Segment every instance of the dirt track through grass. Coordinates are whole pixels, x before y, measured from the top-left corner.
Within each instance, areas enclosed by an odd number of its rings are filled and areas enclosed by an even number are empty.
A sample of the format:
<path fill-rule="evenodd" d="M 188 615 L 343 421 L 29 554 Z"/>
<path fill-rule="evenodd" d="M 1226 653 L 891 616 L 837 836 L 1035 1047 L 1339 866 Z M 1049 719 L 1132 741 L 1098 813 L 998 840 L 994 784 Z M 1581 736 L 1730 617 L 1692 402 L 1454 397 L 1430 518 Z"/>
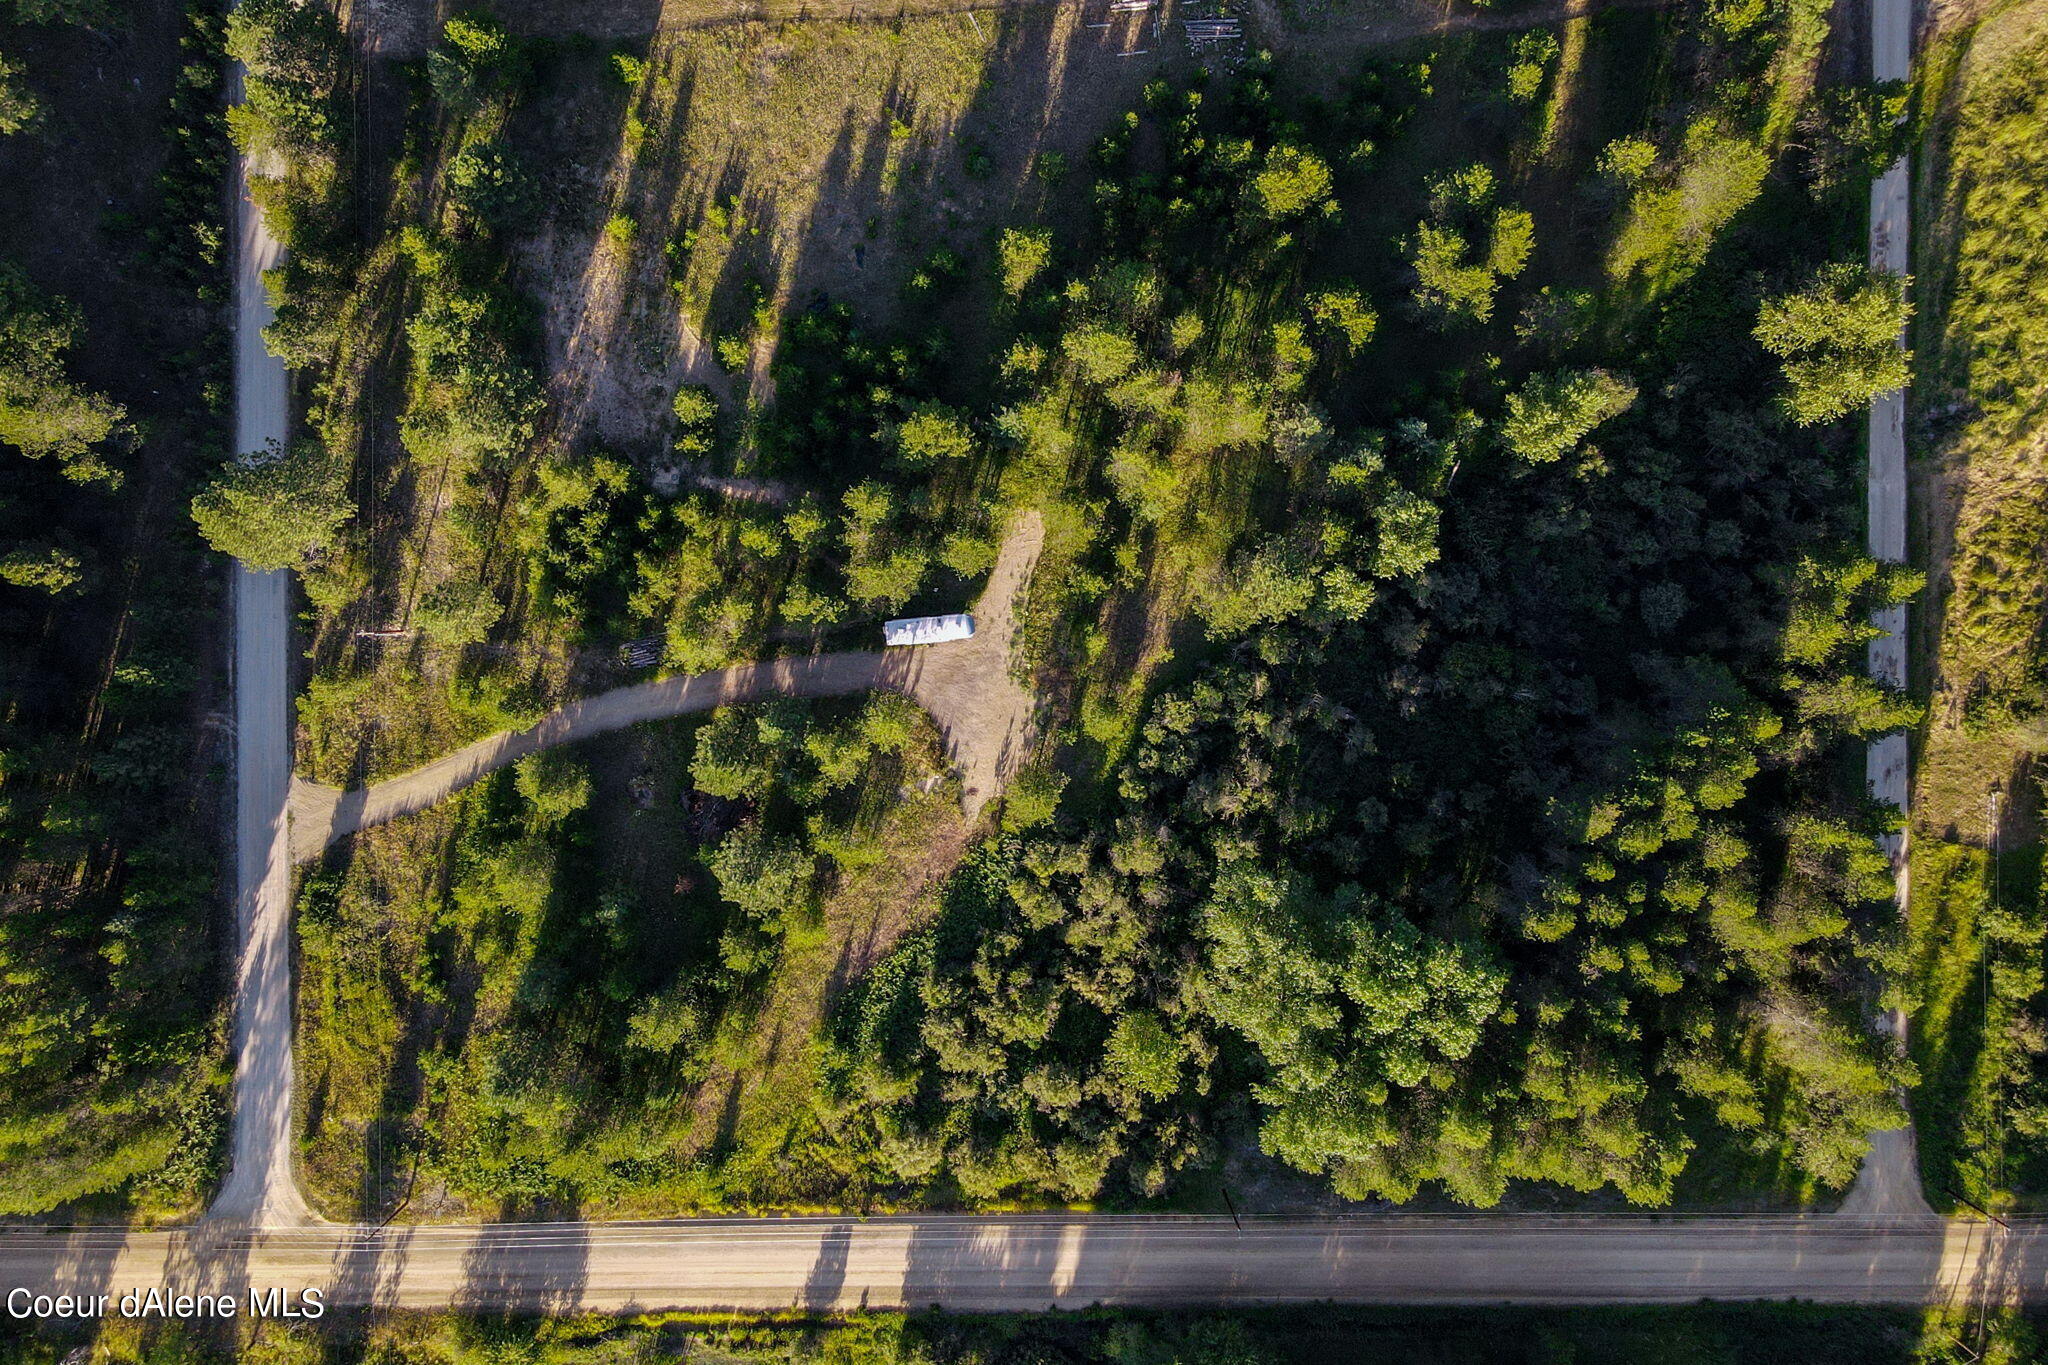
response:
<path fill-rule="evenodd" d="M 291 841 L 294 860 L 310 861 L 339 839 L 435 804 L 488 774 L 539 751 L 633 725 L 776 696 L 829 697 L 882 688 L 910 695 L 932 715 L 946 741 L 948 757 L 962 777 L 962 806 L 970 820 L 1013 773 L 1030 741 L 1032 697 L 1009 673 L 1018 599 L 1026 589 L 1043 540 L 1043 524 L 1035 512 L 1026 512 L 1015 521 L 976 608 L 977 634 L 970 640 L 925 648 L 833 653 L 775 660 L 631 685 L 566 705 L 522 731 L 497 733 L 393 779 L 349 791 L 295 778 L 291 798 Z"/>

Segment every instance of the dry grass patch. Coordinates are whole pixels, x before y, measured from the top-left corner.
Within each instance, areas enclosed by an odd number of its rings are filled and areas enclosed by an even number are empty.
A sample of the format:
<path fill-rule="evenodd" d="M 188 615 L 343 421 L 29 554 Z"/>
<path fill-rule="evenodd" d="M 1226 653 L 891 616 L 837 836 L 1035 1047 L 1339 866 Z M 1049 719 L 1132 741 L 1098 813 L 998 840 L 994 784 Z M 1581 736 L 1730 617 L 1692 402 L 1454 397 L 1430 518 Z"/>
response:
<path fill-rule="evenodd" d="M 2048 220 L 2035 189 L 2048 175 L 2048 152 L 2038 135 L 2048 114 L 2048 5 L 2009 9 L 1966 42 L 1929 59 L 1942 108 L 1922 171 L 1922 202 L 1939 206 L 1928 220 L 1917 262 L 1922 303 L 1915 399 L 1936 425 L 1935 453 L 1921 473 L 1932 605 L 1926 625 L 1932 702 L 1915 803 L 1921 826 L 1946 837 L 1979 838 L 1987 795 L 1996 786 L 2020 824 L 2007 827 L 2007 839 L 2034 837 L 2023 720 L 2042 705 L 2042 611 L 2048 603 L 2048 435 L 2040 425 L 2048 395 Z"/>

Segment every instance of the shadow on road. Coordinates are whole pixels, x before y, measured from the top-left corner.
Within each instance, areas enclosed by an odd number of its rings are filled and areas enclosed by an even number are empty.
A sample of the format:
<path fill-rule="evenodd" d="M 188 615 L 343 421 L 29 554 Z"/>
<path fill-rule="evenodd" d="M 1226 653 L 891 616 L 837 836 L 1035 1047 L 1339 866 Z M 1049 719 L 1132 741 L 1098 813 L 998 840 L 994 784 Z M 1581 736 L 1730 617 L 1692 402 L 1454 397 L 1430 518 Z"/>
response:
<path fill-rule="evenodd" d="M 591 1226 L 578 1222 L 536 1224 L 491 1224 L 478 1229 L 463 1261 L 461 1284 L 452 1297 L 457 1308 L 482 1314 L 535 1315 L 570 1313 L 582 1306 L 589 1273 Z"/>

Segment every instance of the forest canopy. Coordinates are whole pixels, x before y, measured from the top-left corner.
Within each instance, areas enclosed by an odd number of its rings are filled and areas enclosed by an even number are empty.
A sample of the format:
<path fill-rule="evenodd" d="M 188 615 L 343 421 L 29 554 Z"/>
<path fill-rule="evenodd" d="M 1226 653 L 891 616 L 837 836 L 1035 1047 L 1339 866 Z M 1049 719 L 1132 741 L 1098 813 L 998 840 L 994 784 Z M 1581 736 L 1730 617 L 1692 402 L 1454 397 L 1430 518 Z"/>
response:
<path fill-rule="evenodd" d="M 1864 676 L 1870 617 L 1922 585 L 1860 552 L 1854 410 L 1902 377 L 1903 285 L 1857 267 L 1854 119 L 1799 120 L 1827 29 L 1821 9 L 1600 15 L 1589 40 L 1634 82 L 1577 128 L 1560 112 L 1569 47 L 1547 32 L 1473 34 L 1366 58 L 1321 90 L 1264 54 L 1153 79 L 1085 148 L 1039 148 L 1015 177 L 1044 198 L 910 243 L 913 189 L 951 185 L 946 139 L 897 102 L 875 124 L 888 174 L 854 261 L 900 250 L 898 280 L 832 293 L 775 270 L 768 197 L 651 174 L 690 85 L 675 49 L 573 52 L 471 15 L 449 22 L 422 68 L 390 222 L 364 229 L 333 30 L 251 0 L 233 30 L 259 88 L 235 122 L 244 145 L 285 154 L 264 203 L 293 246 L 272 339 L 317 384 L 319 448 L 228 475 L 196 508 L 213 539 L 308 563 L 319 672 L 300 711 L 324 778 L 351 780 L 430 757 L 429 735 L 509 728 L 629 667 L 693 674 L 766 657 L 868 647 L 880 619 L 971 602 L 1013 513 L 1036 513 L 1047 533 L 1018 621 L 1015 671 L 1041 698 L 1044 736 L 987 825 L 932 852 L 931 890 L 814 983 L 794 981 L 943 777 L 938 736 L 895 698 L 731 708 L 621 753 L 534 758 L 393 847 L 334 862 L 302 900 L 321 1064 L 398 1097 L 360 1117 L 463 1207 L 1154 1201 L 1241 1173 L 1361 1200 L 1505 1201 L 1515 1182 L 1643 1204 L 1841 1189 L 1914 1074 L 1872 1023 L 1906 996 L 1884 818 L 1844 776 L 1863 742 L 1919 721 L 1916 702 Z M 565 240 L 663 330 L 579 377 L 615 407 L 575 429 L 557 365 L 606 323 L 541 287 Z M 603 202 L 565 208 L 546 130 L 598 100 L 621 130 Z M 757 1113 L 735 1083 L 799 985 L 822 1024 Z M 400 1196 L 327 1120 L 313 1137 L 333 1188 Z M 660 878 L 599 871 L 622 829 L 661 831 Z M 345 524 L 338 471 L 349 457 L 404 492 Z M 366 662 L 359 623 L 391 618 L 410 651 Z M 405 1028 L 419 1056 L 371 1062 L 357 1040 Z M 272 520 L 241 518 L 236 489 L 262 476 Z M 371 308 L 382 388 L 359 381 Z M 992 174 L 962 141 L 962 183 Z"/>

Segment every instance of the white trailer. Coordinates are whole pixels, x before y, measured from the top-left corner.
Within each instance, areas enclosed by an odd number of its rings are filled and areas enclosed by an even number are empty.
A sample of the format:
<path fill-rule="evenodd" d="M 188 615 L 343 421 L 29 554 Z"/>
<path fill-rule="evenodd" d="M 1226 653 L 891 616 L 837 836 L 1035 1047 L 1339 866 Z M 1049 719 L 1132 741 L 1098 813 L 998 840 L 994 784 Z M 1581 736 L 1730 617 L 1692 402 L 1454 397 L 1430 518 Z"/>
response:
<path fill-rule="evenodd" d="M 891 620 L 884 624 L 885 644 L 889 646 L 921 646 L 968 639 L 974 635 L 976 627 L 973 617 L 965 613 L 950 614 Z"/>

